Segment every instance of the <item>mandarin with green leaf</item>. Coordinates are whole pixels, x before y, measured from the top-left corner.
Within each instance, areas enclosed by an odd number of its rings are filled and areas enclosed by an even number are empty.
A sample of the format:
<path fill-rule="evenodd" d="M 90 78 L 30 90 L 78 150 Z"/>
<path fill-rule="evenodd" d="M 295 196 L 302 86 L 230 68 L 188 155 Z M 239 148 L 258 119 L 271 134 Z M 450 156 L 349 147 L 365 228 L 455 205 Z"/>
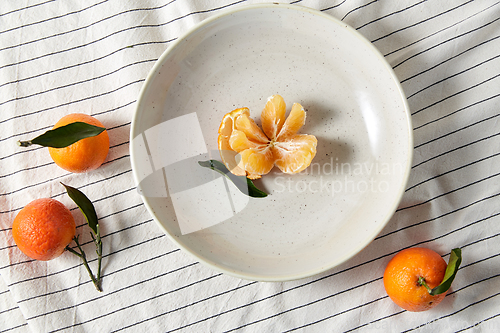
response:
<path fill-rule="evenodd" d="M 427 248 L 415 247 L 403 250 L 399 252 L 390 260 L 385 269 L 383 279 L 385 289 L 392 301 L 402 308 L 413 312 L 417 312 L 429 310 L 437 305 L 444 299 L 446 292 L 436 295 L 431 295 L 429 290 L 439 285 L 443 280 L 447 267 L 445 260 L 436 252 Z"/>
<path fill-rule="evenodd" d="M 82 173 L 94 170 L 101 166 L 108 154 L 109 148 L 109 137 L 107 131 L 105 130 L 98 135 L 82 139 L 64 148 L 58 148 L 48 147 L 50 156 L 57 165 L 65 170 L 75 173 Z M 74 113 L 65 116 L 56 123 L 53 128 L 54 129 L 76 122 L 82 122 L 100 127 L 104 127 L 100 121 L 90 115 L 79 113 Z"/>

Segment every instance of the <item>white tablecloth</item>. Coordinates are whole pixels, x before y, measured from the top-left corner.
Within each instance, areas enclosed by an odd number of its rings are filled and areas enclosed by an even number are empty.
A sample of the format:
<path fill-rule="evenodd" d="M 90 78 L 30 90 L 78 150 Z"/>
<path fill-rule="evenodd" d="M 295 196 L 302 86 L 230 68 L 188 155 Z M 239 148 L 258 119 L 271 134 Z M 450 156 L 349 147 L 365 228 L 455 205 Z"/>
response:
<path fill-rule="evenodd" d="M 500 326 L 500 108 L 500 0 L 331 0 L 282 1 L 318 9 L 351 25 L 378 48 L 395 71 L 408 98 L 414 130 L 414 160 L 408 186 L 397 211 L 382 232 L 367 248 L 343 265 L 319 275 L 293 282 L 269 283 L 242 280 L 213 271 L 176 247 L 162 232 L 147 212 L 133 182 L 129 151 L 129 131 L 139 91 L 154 62 L 175 39 L 197 23 L 224 10 L 260 1 L 211 0 L 158 0 L 136 1 L 100 0 L 77 1 L 53 0 L 2 1 L 0 5 L 0 275 L 0 332 L 102 332 L 121 331 L 172 332 L 267 332 L 290 331 L 323 332 L 495 332 Z M 59 182 L 80 188 L 95 204 L 104 236 L 103 293 L 97 293 L 79 259 L 69 253 L 49 262 L 32 261 L 18 250 L 12 239 L 11 226 L 15 214 L 33 199 L 51 196 L 77 211 Z M 383 268 L 397 251 L 414 245 L 432 248 L 447 260 L 450 249 L 461 246 L 464 259 L 451 290 L 439 306 L 424 313 L 407 312 L 397 307 L 386 295 L 382 281 Z M 111 149 L 104 166 L 87 174 L 71 174 L 55 166 L 44 148 L 20 149 L 14 142 L 46 132 L 62 115 L 79 111 L 97 117 L 109 130 Z M 83 220 L 76 220 L 81 232 Z M 86 244 L 89 254 L 93 244 Z"/>

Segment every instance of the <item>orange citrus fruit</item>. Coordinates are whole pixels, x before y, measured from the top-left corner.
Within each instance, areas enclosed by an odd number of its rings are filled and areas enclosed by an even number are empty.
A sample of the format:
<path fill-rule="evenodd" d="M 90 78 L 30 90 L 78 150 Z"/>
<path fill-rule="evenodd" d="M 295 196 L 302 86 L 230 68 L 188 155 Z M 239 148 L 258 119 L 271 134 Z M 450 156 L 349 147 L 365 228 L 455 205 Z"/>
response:
<path fill-rule="evenodd" d="M 317 139 L 314 135 L 297 134 L 305 122 L 306 114 L 304 108 L 298 103 L 294 103 L 287 118 L 286 116 L 286 103 L 280 95 L 272 95 L 268 100 L 261 114 L 262 131 L 250 117 L 249 109 L 245 107 L 234 110 L 226 114 L 223 118 L 219 128 L 218 145 L 222 161 L 233 174 L 241 176 L 245 175 L 251 179 L 257 179 L 270 172 L 275 165 L 283 172 L 289 174 L 297 173 L 308 167 L 316 154 Z"/>
<path fill-rule="evenodd" d="M 56 200 L 48 198 L 33 200 L 17 214 L 13 222 L 12 229 L 13 238 L 19 249 L 28 256 L 34 259 L 45 261 L 53 259 L 57 257 L 63 253 L 66 247 L 72 240 L 76 231 L 75 221 L 70 211 L 60 202 Z"/>
<path fill-rule="evenodd" d="M 106 130 L 96 136 L 85 138 L 74 143 L 69 146 L 62 148 L 55 148 L 49 147 L 49 152 L 51 157 L 58 166 L 73 173 L 81 173 L 90 171 L 98 168 L 106 159 L 109 149 L 109 137 Z M 100 121 L 93 117 L 86 114 L 75 113 L 67 115 L 62 118 L 54 125 L 53 129 L 75 122 L 83 122 L 100 127 L 104 127 Z"/>
<path fill-rule="evenodd" d="M 442 282 L 446 269 L 447 265 L 445 261 L 439 254 L 432 250 L 425 248 L 416 247 L 403 250 L 397 253 L 389 262 L 386 267 L 383 278 L 385 290 L 389 296 L 398 306 L 409 311 L 418 312 L 428 310 L 436 306 L 444 299 L 446 292 L 434 296 L 430 295 L 427 289 L 419 281 L 420 276 L 431 289 L 437 286 Z"/>

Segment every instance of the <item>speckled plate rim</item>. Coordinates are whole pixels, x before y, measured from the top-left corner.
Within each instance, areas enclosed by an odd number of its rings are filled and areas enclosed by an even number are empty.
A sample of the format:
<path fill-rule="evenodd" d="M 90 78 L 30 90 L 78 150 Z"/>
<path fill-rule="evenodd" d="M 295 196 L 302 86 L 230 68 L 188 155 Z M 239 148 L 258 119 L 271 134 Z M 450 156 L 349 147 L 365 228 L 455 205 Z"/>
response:
<path fill-rule="evenodd" d="M 256 274 L 240 273 L 230 270 L 215 262 L 208 260 L 190 248 L 183 245 L 167 230 L 145 197 L 141 197 L 143 202 L 149 213 L 163 232 L 181 249 L 195 258 L 205 265 L 217 271 L 237 278 L 254 281 L 275 282 L 291 281 L 309 277 L 323 273 L 344 263 L 352 258 L 368 246 L 385 227 L 394 214 L 404 193 L 409 178 L 413 156 L 413 130 L 409 106 L 404 92 L 399 80 L 391 67 L 379 50 L 369 41 L 353 28 L 332 16 L 323 13 L 317 10 L 301 6 L 277 3 L 256 4 L 244 5 L 231 9 L 227 9 L 204 20 L 192 27 L 179 37 L 163 52 L 149 72 L 139 94 L 134 114 L 131 123 L 130 142 L 138 135 L 135 130 L 141 101 L 152 82 L 155 75 L 169 56 L 183 40 L 212 23 L 225 17 L 236 13 L 253 9 L 290 9 L 307 13 L 343 26 L 351 35 L 364 43 L 380 61 L 386 69 L 388 74 L 392 78 L 400 96 L 405 110 L 408 132 L 408 158 L 402 181 L 395 200 L 391 208 L 385 217 L 384 222 L 380 224 L 364 242 L 360 242 L 359 246 L 347 253 L 335 263 L 314 270 L 304 271 L 303 273 L 284 276 L 267 276 Z M 131 143 L 130 152 L 133 177 L 136 185 L 141 182 L 135 166 L 136 153 Z"/>

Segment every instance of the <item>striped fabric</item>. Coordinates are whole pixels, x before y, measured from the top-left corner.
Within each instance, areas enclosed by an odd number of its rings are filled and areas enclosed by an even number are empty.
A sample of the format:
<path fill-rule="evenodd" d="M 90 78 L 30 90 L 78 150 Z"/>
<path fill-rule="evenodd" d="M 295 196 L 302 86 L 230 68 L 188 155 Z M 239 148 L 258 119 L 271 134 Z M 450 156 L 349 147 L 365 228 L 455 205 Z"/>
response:
<path fill-rule="evenodd" d="M 407 96 L 414 129 L 414 160 L 406 192 L 392 220 L 369 246 L 345 264 L 317 276 L 292 282 L 270 283 L 241 280 L 211 270 L 180 249 L 163 234 L 144 207 L 133 180 L 129 152 L 129 133 L 139 91 L 155 61 L 172 42 L 195 24 L 226 9 L 262 1 L 226 0 L 156 0 L 134 1 L 104 0 L 73 1 L 61 0 L 2 0 L 0 7 L 0 309 L 0 332 L 308 332 L 495 332 L 500 324 L 500 0 L 311 0 L 281 1 L 318 9 L 349 24 L 374 44 L 394 69 Z M 81 189 L 95 204 L 103 234 L 103 294 L 95 290 L 82 264 L 68 252 L 49 262 L 36 262 L 21 254 L 12 239 L 11 226 L 13 218 L 28 202 L 41 197 L 52 197 L 77 210 L 59 182 Z M 465 258 L 450 291 L 439 306 L 428 312 L 412 313 L 400 309 L 386 296 L 382 281 L 383 268 L 398 250 L 416 246 L 430 247 L 448 259 L 451 248 L 460 247 Z M 76 111 L 93 115 L 108 127 L 111 149 L 104 166 L 93 172 L 75 175 L 55 166 L 45 148 L 20 149 L 15 141 L 30 139 L 49 129 L 62 116 Z M 81 235 L 88 253 L 93 252 L 89 236 Z M 77 220 L 77 233 L 83 229 L 84 219 Z"/>

